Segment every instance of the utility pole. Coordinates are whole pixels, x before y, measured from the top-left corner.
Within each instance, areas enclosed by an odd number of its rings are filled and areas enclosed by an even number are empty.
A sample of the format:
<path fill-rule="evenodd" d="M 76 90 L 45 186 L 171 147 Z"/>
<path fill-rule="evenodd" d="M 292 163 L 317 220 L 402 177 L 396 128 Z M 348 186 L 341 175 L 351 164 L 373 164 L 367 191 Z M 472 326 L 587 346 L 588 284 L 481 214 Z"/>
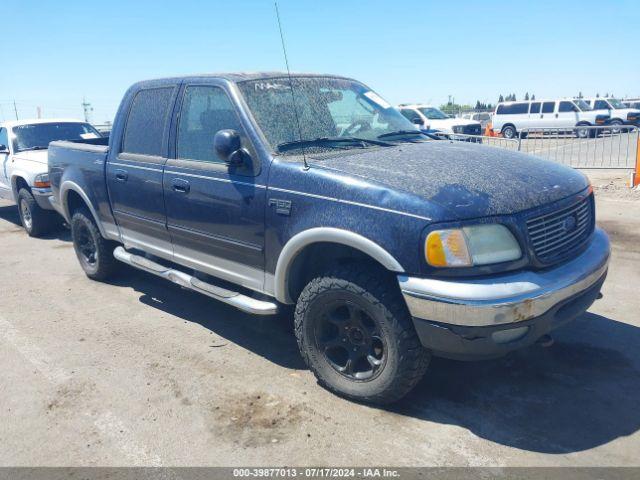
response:
<path fill-rule="evenodd" d="M 16 120 L 19 120 L 17 108 L 15 100 L 15 98 L 13 102 L 15 114 L 16 118 Z"/>
<path fill-rule="evenodd" d="M 82 108 L 83 106 L 84 116 L 85 122 L 90 123 L 90 115 L 93 110 L 93 108 L 91 105 L 91 103 L 87 102 L 85 97 L 83 97 Z"/>
<path fill-rule="evenodd" d="M 40 106 L 38 106 L 37 109 L 37 118 L 40 119 L 42 118 L 42 110 Z"/>

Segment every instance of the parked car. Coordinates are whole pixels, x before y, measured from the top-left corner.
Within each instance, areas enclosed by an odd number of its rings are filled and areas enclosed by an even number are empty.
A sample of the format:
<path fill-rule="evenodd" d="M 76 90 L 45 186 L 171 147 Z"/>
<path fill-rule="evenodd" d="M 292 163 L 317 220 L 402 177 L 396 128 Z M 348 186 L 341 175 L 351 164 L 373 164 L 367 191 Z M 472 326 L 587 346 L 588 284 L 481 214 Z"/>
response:
<path fill-rule="evenodd" d="M 492 112 L 470 112 L 463 114 L 461 118 L 479 122 L 481 125 L 481 130 L 484 131 L 485 129 L 491 122 Z"/>
<path fill-rule="evenodd" d="M 496 107 L 493 117 L 493 129 L 502 133 L 505 138 L 515 138 L 523 129 L 535 129 L 550 128 L 560 131 L 574 132 L 577 137 L 584 138 L 596 135 L 596 129 L 582 128 L 578 127 L 601 126 L 606 125 L 610 118 L 609 114 L 593 111 L 590 106 L 583 101 L 575 99 L 558 99 L 554 100 L 545 100 L 501 102 Z"/>
<path fill-rule="evenodd" d="M 640 110 L 640 100 L 636 99 L 632 99 L 628 100 L 625 100 L 621 102 L 628 108 L 636 109 Z"/>
<path fill-rule="evenodd" d="M 398 107 L 403 116 L 421 128 L 427 130 L 434 130 L 440 133 L 449 134 L 481 135 L 482 133 L 480 122 L 461 118 L 452 118 L 437 108 L 432 106 L 420 104 L 403 104 Z"/>
<path fill-rule="evenodd" d="M 582 99 L 594 110 L 604 112 L 610 116 L 609 125 L 611 125 L 614 132 L 617 133 L 621 130 L 620 125 L 631 125 L 640 126 L 640 109 L 632 108 L 628 107 L 619 100 L 612 98 L 595 98 L 588 98 Z"/>
<path fill-rule="evenodd" d="M 53 210 L 49 200 L 51 193 L 48 176 L 47 157 L 48 144 L 55 140 L 87 139 L 100 136 L 95 129 L 86 123 L 71 119 L 52 119 L 50 120 L 25 120 L 0 123 L 0 198 L 11 200 L 17 204 L 22 225 L 30 236 L 38 236 L 45 233 L 60 218 Z"/>
<path fill-rule="evenodd" d="M 498 356 L 534 343 L 555 328 L 581 315 L 598 296 L 606 275 L 610 249 L 607 235 L 596 227 L 592 189 L 584 175 L 562 165 L 515 152 L 466 143 L 431 141 L 369 87 L 345 77 L 256 73 L 182 77 L 136 83 L 127 92 L 118 111 L 108 145 L 56 141 L 50 145 L 49 168 L 55 208 L 70 222 L 75 251 L 84 272 L 91 279 L 104 280 L 115 272 L 120 261 L 253 314 L 271 315 L 284 305 L 295 305 L 295 332 L 301 354 L 321 385 L 343 396 L 361 401 L 387 403 L 401 398 L 421 379 L 432 355 L 469 360 Z M 353 120 L 345 127 L 338 126 L 346 117 Z"/>

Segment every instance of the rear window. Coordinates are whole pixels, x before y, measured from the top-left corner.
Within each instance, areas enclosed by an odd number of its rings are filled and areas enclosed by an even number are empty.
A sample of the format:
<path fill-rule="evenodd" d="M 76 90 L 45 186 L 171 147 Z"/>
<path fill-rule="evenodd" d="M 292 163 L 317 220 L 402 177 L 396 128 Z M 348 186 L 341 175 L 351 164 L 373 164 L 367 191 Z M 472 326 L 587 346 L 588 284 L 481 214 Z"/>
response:
<path fill-rule="evenodd" d="M 544 102 L 542 108 L 542 113 L 553 113 L 555 108 L 555 102 L 551 101 L 553 102 Z"/>
<path fill-rule="evenodd" d="M 128 153 L 158 156 L 162 156 L 164 151 L 164 142 L 163 142 L 165 127 L 168 119 L 173 91 L 173 86 L 153 89 L 142 90 L 136 94 L 130 110 L 125 129 L 122 151 Z"/>
<path fill-rule="evenodd" d="M 529 103 L 516 103 L 512 104 L 505 104 L 499 105 L 497 110 L 497 114 L 503 115 L 518 114 L 527 114 L 529 107 Z"/>

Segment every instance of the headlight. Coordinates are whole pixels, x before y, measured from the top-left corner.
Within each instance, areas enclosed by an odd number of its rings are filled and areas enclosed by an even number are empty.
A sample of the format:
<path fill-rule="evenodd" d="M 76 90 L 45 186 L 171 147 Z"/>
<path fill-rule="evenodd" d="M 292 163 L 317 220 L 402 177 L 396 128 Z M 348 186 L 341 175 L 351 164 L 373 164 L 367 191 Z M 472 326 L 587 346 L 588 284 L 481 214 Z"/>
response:
<path fill-rule="evenodd" d="M 46 174 L 40 174 L 35 176 L 34 181 L 34 187 L 39 188 L 49 188 L 50 186 L 50 182 L 48 173 L 44 173 Z"/>
<path fill-rule="evenodd" d="M 522 255 L 518 242 L 510 231 L 503 225 L 495 224 L 464 227 L 459 229 L 448 229 L 432 231 L 427 237 L 425 245 L 425 257 L 428 264 L 435 267 L 468 267 L 476 265 L 484 265 L 520 259 Z"/>

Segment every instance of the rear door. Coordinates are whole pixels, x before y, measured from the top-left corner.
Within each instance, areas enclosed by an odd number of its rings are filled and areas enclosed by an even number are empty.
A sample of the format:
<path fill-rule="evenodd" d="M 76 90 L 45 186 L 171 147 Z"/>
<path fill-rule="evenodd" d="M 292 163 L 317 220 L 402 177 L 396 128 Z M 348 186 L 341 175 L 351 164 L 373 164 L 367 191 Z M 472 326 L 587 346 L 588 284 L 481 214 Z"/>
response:
<path fill-rule="evenodd" d="M 532 101 L 530 105 L 529 114 L 529 124 L 531 128 L 542 128 L 542 119 L 541 114 L 542 102 Z"/>
<path fill-rule="evenodd" d="M 138 90 L 133 97 L 128 112 L 122 112 L 127 116 L 123 134 L 118 146 L 111 146 L 118 151 L 111 152 L 106 169 L 106 179 L 114 216 L 119 227 L 124 246 L 140 248 L 148 252 L 170 258 L 172 254 L 171 240 L 166 225 L 166 218 L 162 180 L 164 167 L 168 156 L 169 123 L 178 88 L 176 84 Z"/>
<path fill-rule="evenodd" d="M 555 126 L 555 120 L 556 101 L 544 101 L 542 103 L 539 124 L 539 128 L 551 128 Z"/>
<path fill-rule="evenodd" d="M 175 152 L 166 165 L 164 177 L 164 193 L 167 211 L 167 223 L 171 236 L 176 262 L 258 291 L 263 290 L 264 272 L 264 226 L 266 183 L 257 153 L 253 147 L 235 104 L 223 82 L 187 83 L 180 94 L 180 108 L 175 128 Z M 215 134 L 222 129 L 233 129 L 240 134 L 242 146 L 249 151 L 252 160 L 239 167 L 231 167 L 217 156 L 213 144 Z"/>

